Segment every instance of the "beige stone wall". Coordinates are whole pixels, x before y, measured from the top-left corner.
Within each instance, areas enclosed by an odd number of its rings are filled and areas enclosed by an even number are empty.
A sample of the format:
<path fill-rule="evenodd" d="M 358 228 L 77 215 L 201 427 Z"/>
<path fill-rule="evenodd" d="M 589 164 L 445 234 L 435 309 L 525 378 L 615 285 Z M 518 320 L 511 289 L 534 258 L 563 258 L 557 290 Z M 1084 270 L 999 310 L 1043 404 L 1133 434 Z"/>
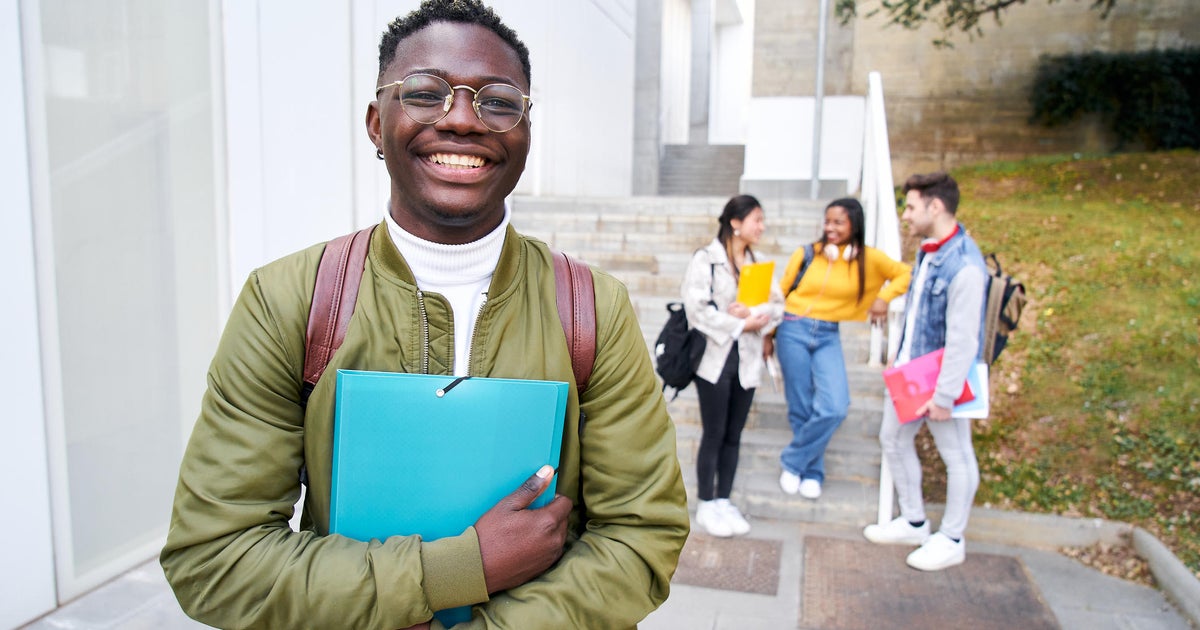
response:
<path fill-rule="evenodd" d="M 755 48 L 751 95 L 758 97 L 813 95 L 815 91 L 815 73 L 817 54 L 819 7 L 817 0 L 757 0 L 755 20 Z M 839 25 L 830 7 L 829 11 L 826 47 L 825 93 L 830 96 L 852 94 L 852 70 L 855 32 L 852 26 L 844 27 Z"/>
<path fill-rule="evenodd" d="M 1038 0 L 1009 8 L 1000 27 L 985 19 L 983 36 L 972 40 L 961 34 L 954 34 L 954 49 L 937 49 L 931 43 L 939 34 L 932 26 L 916 31 L 884 25 L 882 18 L 858 19 L 844 27 L 834 25 L 830 28 L 826 94 L 865 93 L 868 72 L 878 71 L 882 74 L 896 181 L 909 174 L 979 161 L 1018 158 L 1032 154 L 1105 151 L 1112 146 L 1108 132 L 1094 118 L 1056 129 L 1028 125 L 1028 94 L 1039 55 L 1077 52 L 1146 50 L 1200 45 L 1200 3 L 1195 0 L 1118 0 L 1116 11 L 1104 21 L 1090 8 L 1091 0 L 1063 0 L 1053 4 Z M 754 95 L 812 95 L 815 46 L 816 1 L 757 0 Z"/>

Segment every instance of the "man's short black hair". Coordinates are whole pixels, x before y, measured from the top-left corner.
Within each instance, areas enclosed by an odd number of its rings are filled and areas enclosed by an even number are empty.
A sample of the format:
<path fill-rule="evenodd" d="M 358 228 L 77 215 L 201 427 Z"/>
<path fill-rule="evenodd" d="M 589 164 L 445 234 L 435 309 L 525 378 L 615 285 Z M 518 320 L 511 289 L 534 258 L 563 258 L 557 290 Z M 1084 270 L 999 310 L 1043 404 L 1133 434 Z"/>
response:
<path fill-rule="evenodd" d="M 389 24 L 381 39 L 379 59 L 379 75 L 382 76 L 395 57 L 396 49 L 400 42 L 414 33 L 435 22 L 450 22 L 474 24 L 482 26 L 490 30 L 511 46 L 518 55 L 527 82 L 531 81 L 531 70 L 528 49 L 513 30 L 502 22 L 492 9 L 478 0 L 424 0 L 418 9 L 402 17 L 398 17 Z"/>
<path fill-rule="evenodd" d="M 907 179 L 902 190 L 906 194 L 912 190 L 918 191 L 922 199 L 927 201 L 932 198 L 940 199 L 948 213 L 955 215 L 959 204 L 960 192 L 957 183 L 948 173 L 940 172 L 925 174 L 914 174 Z"/>

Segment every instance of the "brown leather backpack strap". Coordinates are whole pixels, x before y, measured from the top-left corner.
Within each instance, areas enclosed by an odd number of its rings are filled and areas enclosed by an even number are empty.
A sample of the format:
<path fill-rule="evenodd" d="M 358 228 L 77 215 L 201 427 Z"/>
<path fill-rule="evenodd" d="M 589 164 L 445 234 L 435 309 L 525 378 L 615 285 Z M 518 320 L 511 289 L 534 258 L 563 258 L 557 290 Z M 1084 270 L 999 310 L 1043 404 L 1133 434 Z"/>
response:
<path fill-rule="evenodd" d="M 319 265 L 307 327 L 302 399 L 305 403 L 308 397 L 325 370 L 332 356 L 343 342 L 356 301 L 370 241 L 374 226 L 329 241 L 323 253 Z"/>
<path fill-rule="evenodd" d="M 593 369 L 596 352 L 596 318 L 594 284 L 591 270 L 587 265 L 559 251 L 553 251 L 558 312 L 566 338 L 578 391 L 585 392 Z"/>

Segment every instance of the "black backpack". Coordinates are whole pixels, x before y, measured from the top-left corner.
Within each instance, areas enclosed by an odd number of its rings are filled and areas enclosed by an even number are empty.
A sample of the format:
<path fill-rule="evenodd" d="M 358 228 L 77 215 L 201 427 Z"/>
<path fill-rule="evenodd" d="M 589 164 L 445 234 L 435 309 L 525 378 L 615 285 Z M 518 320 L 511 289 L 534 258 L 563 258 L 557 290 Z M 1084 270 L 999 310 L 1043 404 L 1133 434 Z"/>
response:
<path fill-rule="evenodd" d="M 1004 273 L 995 254 L 989 254 L 986 259 L 989 273 L 986 297 L 986 309 L 984 323 L 984 346 L 983 358 L 990 364 L 994 362 L 1006 346 L 1009 335 L 1014 331 L 1027 300 L 1024 284 Z"/>
<path fill-rule="evenodd" d="M 682 302 L 669 302 L 666 307 L 668 311 L 668 318 L 655 342 L 655 357 L 656 371 L 663 381 L 663 390 L 669 387 L 675 390 L 672 400 L 691 383 L 705 351 L 706 340 L 702 332 L 690 327 Z M 710 264 L 710 276 L 715 276 L 715 264 Z M 710 283 L 710 304 L 712 304 L 712 288 Z"/>

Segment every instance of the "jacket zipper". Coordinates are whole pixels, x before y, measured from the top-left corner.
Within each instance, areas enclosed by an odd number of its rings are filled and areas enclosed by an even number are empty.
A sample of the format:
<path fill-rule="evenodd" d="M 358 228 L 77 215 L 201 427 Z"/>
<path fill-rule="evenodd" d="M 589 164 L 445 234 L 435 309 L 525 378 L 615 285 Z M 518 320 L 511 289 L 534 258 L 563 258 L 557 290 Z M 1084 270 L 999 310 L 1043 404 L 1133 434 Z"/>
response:
<path fill-rule="evenodd" d="M 472 329 L 470 342 L 468 346 L 467 367 L 467 374 L 471 376 L 471 361 L 476 341 L 478 330 L 483 312 L 488 300 L 488 295 L 485 291 L 482 295 L 482 300 L 476 314 L 476 320 Z"/>
<path fill-rule="evenodd" d="M 429 330 L 429 323 L 425 304 L 423 291 L 418 289 L 416 293 L 421 331 L 421 347 L 420 374 L 429 374 L 429 355 L 430 351 Z"/>

